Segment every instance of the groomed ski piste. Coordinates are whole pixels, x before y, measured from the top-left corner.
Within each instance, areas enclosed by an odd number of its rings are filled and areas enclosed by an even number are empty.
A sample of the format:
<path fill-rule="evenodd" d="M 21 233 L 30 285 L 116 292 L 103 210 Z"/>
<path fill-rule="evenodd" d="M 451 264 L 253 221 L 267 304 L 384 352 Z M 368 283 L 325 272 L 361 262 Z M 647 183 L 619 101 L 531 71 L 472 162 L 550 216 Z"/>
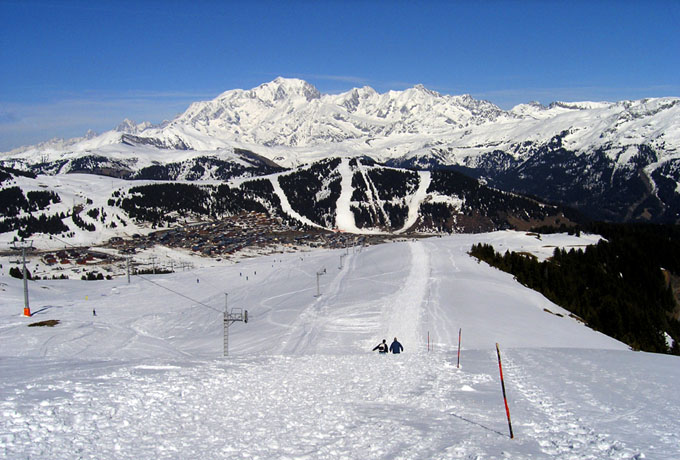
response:
<path fill-rule="evenodd" d="M 501 272 L 468 256 L 472 243 L 489 242 L 499 250 L 524 250 L 547 258 L 555 247 L 578 247 L 598 240 L 593 236 L 544 235 L 541 239 L 517 231 L 408 240 L 369 247 L 274 254 L 232 262 L 198 264 L 190 271 L 100 281 L 59 280 L 29 282 L 32 317 L 24 317 L 22 281 L 3 275 L 0 280 L 0 457 L 10 459 L 456 459 L 677 459 L 680 451 L 680 360 L 676 357 L 630 351 L 627 346 L 586 327 L 568 313 Z M 248 309 L 249 323 L 235 322 L 229 329 L 229 357 L 223 357 L 223 314 L 226 307 Z M 510 439 L 500 382 L 496 344 L 500 347 L 514 439 Z M 378 355 L 370 350 L 384 338 L 390 343 L 396 336 L 405 348 L 401 355 Z M 60 320 L 55 327 L 27 327 L 32 322 Z M 458 330 L 462 330 L 462 346 L 458 368 Z"/>

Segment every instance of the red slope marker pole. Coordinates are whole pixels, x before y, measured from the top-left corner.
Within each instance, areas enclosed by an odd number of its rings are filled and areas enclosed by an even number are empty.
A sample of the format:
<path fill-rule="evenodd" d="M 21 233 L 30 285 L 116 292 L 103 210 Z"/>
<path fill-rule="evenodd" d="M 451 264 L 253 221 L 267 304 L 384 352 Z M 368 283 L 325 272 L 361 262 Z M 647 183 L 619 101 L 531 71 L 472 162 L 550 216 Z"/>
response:
<path fill-rule="evenodd" d="M 502 369 L 501 359 L 499 347 L 498 343 L 496 343 L 496 347 L 497 351 L 501 383 L 502 389 L 505 406 L 508 422 L 510 435 L 510 439 L 514 438 L 509 410 L 507 401 L 505 388 Z"/>
<path fill-rule="evenodd" d="M 459 336 L 458 353 L 457 368 L 461 367 L 460 366 L 460 356 L 461 344 L 461 340 L 462 328 L 460 328 L 459 331 Z"/>

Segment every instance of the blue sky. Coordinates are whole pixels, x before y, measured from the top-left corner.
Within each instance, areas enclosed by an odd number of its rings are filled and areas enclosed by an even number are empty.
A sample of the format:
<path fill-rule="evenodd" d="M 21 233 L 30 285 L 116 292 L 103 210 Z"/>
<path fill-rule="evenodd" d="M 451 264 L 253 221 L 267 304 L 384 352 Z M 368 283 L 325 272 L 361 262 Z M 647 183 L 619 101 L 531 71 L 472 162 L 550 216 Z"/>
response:
<path fill-rule="evenodd" d="M 617 100 L 680 95 L 680 1 L 612 1 L 262 1 L 24 1 L 0 0 L 0 151 L 57 137 L 82 136 L 89 128 L 99 132 L 114 128 L 123 118 L 157 123 L 183 112 L 192 101 L 212 99 L 223 91 L 236 88 L 249 89 L 279 76 L 303 78 L 325 93 L 335 93 L 366 84 L 381 92 L 408 88 L 419 83 L 444 94 L 468 94 L 493 102 L 505 109 L 529 101 Z"/>

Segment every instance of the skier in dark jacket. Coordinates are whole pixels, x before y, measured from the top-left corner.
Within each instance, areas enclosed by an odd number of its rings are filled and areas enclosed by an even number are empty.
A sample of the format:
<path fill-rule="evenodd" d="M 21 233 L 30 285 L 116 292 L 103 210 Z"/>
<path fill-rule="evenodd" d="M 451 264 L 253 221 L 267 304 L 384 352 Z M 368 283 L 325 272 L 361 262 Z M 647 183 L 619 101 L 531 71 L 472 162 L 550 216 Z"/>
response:
<path fill-rule="evenodd" d="M 397 338 L 395 337 L 393 342 L 390 346 L 389 350 L 394 354 L 398 354 L 404 350 L 402 345 L 398 342 Z"/>
<path fill-rule="evenodd" d="M 378 350 L 380 354 L 384 354 L 388 353 L 388 346 L 386 342 L 386 339 L 383 339 L 382 343 L 379 344 L 375 347 L 374 347 L 372 351 L 374 351 Z"/>

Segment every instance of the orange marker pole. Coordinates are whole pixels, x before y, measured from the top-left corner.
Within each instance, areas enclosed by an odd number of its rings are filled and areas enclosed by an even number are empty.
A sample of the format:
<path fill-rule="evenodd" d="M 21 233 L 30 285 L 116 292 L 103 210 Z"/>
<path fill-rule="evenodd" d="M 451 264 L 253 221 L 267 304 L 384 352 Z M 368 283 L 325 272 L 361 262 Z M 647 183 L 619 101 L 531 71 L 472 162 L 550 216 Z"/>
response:
<path fill-rule="evenodd" d="M 509 426 L 510 438 L 513 439 L 514 437 L 512 428 L 510 415 L 507 401 L 505 388 L 502 369 L 501 359 L 499 347 L 498 343 L 496 343 L 496 347 L 497 351 L 499 365 L 500 375 L 502 389 L 506 412 Z"/>

